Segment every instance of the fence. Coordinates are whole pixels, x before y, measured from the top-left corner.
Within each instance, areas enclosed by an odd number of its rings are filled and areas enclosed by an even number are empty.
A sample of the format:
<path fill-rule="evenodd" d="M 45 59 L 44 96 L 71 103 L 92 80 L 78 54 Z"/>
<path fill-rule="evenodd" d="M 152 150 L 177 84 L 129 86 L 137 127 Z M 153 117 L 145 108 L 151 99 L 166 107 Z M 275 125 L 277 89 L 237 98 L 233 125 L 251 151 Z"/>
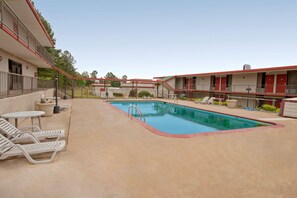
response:
<path fill-rule="evenodd" d="M 147 91 L 152 96 L 156 97 L 157 93 L 156 88 L 154 82 L 150 83 L 145 82 L 141 83 L 137 83 L 130 81 L 124 81 L 120 79 L 105 80 L 79 80 L 69 79 L 63 75 L 59 75 L 59 96 L 63 98 L 63 97 L 74 98 L 129 98 L 137 98 L 139 93 L 142 91 Z M 113 86 L 114 83 L 117 86 Z M 160 97 L 160 92 L 159 95 Z"/>
<path fill-rule="evenodd" d="M 34 92 L 51 88 L 54 88 L 54 80 L 48 80 L 40 79 L 33 77 L 24 76 L 17 74 L 2 72 L 0 72 L 0 98 L 2 98 L 20 95 Z"/>

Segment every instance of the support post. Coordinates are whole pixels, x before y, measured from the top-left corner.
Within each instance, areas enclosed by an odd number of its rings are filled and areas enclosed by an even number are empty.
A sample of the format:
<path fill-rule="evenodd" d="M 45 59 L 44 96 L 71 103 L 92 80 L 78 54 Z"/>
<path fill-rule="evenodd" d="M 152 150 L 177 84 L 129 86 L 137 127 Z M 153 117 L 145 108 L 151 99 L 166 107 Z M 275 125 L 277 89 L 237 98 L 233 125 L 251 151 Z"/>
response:
<path fill-rule="evenodd" d="M 63 99 L 66 100 L 67 100 L 67 93 L 66 95 L 67 87 L 66 76 L 64 76 L 64 95 Z"/>
<path fill-rule="evenodd" d="M 55 79 L 56 83 L 56 93 L 55 100 L 54 113 L 57 114 L 55 113 L 60 113 L 60 106 L 58 106 L 58 86 L 59 72 L 57 72 L 56 75 Z"/>
<path fill-rule="evenodd" d="M 247 107 L 245 108 L 249 109 L 249 103 L 248 105 L 249 101 L 249 93 L 251 90 L 252 89 L 248 86 L 249 87 L 245 89 L 248 91 L 247 103 Z"/>
<path fill-rule="evenodd" d="M 74 80 L 72 78 L 72 98 L 74 98 Z"/>

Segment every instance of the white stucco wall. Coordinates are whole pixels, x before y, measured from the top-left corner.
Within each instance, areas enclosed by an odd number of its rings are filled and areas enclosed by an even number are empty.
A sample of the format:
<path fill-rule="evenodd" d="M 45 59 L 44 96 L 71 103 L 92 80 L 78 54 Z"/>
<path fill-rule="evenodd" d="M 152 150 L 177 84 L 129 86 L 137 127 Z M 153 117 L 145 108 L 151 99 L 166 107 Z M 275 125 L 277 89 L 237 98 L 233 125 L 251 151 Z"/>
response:
<path fill-rule="evenodd" d="M 107 90 L 108 93 L 110 98 L 112 98 L 112 94 L 115 93 L 122 93 L 124 98 L 128 98 L 129 94 L 132 89 L 131 87 L 127 88 L 122 88 L 108 87 Z M 105 97 L 106 89 L 105 91 L 101 91 L 102 87 L 92 87 L 93 91 L 96 96 L 102 96 L 102 93 Z M 143 91 L 148 91 L 149 93 L 154 95 L 154 96 L 158 95 L 156 93 L 156 89 L 154 88 L 147 88 L 141 87 L 143 88 L 137 88 L 138 92 L 139 94 L 139 92 L 145 90 Z"/>
<path fill-rule="evenodd" d="M 42 94 L 43 94 L 47 97 L 53 97 L 54 93 L 54 89 L 49 89 L 45 91 L 41 91 L 23 95 L 19 96 L 11 97 L 0 99 L 0 115 L 6 113 L 10 112 L 25 111 L 35 110 L 35 103 L 40 99 Z"/>
<path fill-rule="evenodd" d="M 210 84 L 211 78 L 210 76 L 206 76 L 204 77 L 197 77 L 196 82 L 196 84 L 197 90 L 210 90 Z"/>
<path fill-rule="evenodd" d="M 175 78 L 173 78 L 171 79 L 167 81 L 166 81 L 169 86 L 170 84 L 171 88 L 173 88 L 174 90 L 175 86 Z"/>
<path fill-rule="evenodd" d="M 0 50 L 0 56 L 2 57 L 2 61 L 0 61 L 0 71 L 4 72 L 8 72 L 9 71 L 8 60 L 10 59 L 19 63 L 22 64 L 22 75 L 27 76 L 34 77 L 34 73 L 37 72 L 37 66 L 33 64 L 23 60 L 1 49 Z"/>
<path fill-rule="evenodd" d="M 5 73 L 9 73 L 9 59 L 19 63 L 22 65 L 22 76 L 28 76 L 23 79 L 23 89 L 31 89 L 32 87 L 35 88 L 37 87 L 37 79 L 30 78 L 34 76 L 36 71 L 37 73 L 37 66 L 32 64 L 17 57 L 5 51 L 0 49 L 0 56 L 2 57 L 2 61 L 0 61 L 0 72 L 6 72 L 1 74 L 0 73 L 0 78 L 1 82 L 0 89 L 1 92 L 7 92 L 7 87 L 8 77 Z"/>
<path fill-rule="evenodd" d="M 232 77 L 232 91 L 237 92 L 247 92 L 246 89 L 248 86 L 249 84 L 251 89 L 250 93 L 251 92 L 256 92 L 257 78 L 257 73 L 253 73 L 255 74 L 234 74 Z M 235 88 L 234 86 L 235 84 Z"/>
<path fill-rule="evenodd" d="M 175 83 L 175 89 L 182 89 L 183 87 L 183 78 L 176 78 Z"/>

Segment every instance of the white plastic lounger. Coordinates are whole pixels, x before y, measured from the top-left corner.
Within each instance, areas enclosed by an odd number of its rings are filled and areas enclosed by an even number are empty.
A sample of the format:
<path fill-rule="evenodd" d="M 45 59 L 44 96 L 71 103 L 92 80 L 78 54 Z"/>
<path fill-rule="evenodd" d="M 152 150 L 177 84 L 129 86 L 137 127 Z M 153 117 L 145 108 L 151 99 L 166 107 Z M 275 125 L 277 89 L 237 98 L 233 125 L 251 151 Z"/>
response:
<path fill-rule="evenodd" d="M 208 101 L 208 104 L 213 104 L 214 102 L 215 97 L 211 97 Z"/>
<path fill-rule="evenodd" d="M 1 134 L 0 135 L 0 161 L 9 157 L 20 156 L 24 155 L 27 159 L 30 162 L 34 164 L 40 164 L 49 163 L 53 162 L 56 155 L 58 151 L 60 151 L 64 148 L 65 144 L 65 141 L 44 142 L 42 143 L 27 144 L 23 145 L 19 144 L 15 144 L 9 140 Z M 51 159 L 41 160 L 34 160 L 31 156 L 31 155 L 36 154 L 47 153 L 51 153 L 49 152 L 53 152 L 53 153 L 50 158 Z"/>
<path fill-rule="evenodd" d="M 206 104 L 207 104 L 210 97 L 206 96 L 208 97 L 204 97 L 200 102 L 197 103 Z"/>
<path fill-rule="evenodd" d="M 32 139 L 32 135 L 33 136 L 38 139 L 41 140 L 48 138 L 58 138 L 55 140 L 59 140 L 62 136 L 63 138 L 65 133 L 64 130 L 52 130 L 42 131 L 39 127 L 34 125 L 34 126 L 24 128 L 21 130 L 17 128 L 9 122 L 2 118 L 0 118 L 0 132 L 4 133 L 9 139 L 14 142 L 18 142 Z M 29 130 L 27 131 L 22 131 L 24 130 Z"/>

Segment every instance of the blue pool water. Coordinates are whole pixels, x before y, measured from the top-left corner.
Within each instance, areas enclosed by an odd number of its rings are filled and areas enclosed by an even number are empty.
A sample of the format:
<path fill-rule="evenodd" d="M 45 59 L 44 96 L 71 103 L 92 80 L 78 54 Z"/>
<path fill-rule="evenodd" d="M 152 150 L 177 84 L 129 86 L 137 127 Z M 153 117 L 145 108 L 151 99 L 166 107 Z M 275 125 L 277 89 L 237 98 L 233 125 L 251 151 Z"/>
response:
<path fill-rule="evenodd" d="M 150 102 L 143 101 L 115 101 L 110 103 L 125 112 L 128 112 L 129 105 L 137 105 L 140 109 L 144 115 L 146 124 L 147 124 L 160 131 L 171 134 L 192 134 L 204 132 L 214 132 L 222 130 L 229 130 L 246 128 L 250 128 L 262 126 L 268 126 L 272 124 L 242 118 L 201 110 L 180 105 L 154 101 Z M 133 116 L 139 118 L 138 114 L 134 113 Z"/>

